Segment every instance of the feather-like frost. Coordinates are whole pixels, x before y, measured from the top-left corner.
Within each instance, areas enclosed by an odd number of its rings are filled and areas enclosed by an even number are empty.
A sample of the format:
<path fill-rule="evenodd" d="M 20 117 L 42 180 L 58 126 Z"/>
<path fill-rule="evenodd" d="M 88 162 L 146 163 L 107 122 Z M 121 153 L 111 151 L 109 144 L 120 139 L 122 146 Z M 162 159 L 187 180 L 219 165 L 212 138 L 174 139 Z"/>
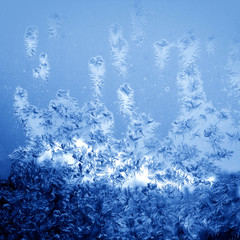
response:
<path fill-rule="evenodd" d="M 36 52 L 38 44 L 38 27 L 36 26 L 30 26 L 28 27 L 27 28 L 24 37 L 24 42 L 27 55 L 30 57 L 34 56 Z"/>
<path fill-rule="evenodd" d="M 50 39 L 56 38 L 55 39 L 60 37 L 61 32 L 62 28 L 62 24 L 61 15 L 58 13 L 54 13 L 53 15 L 49 17 L 48 22 L 48 35 Z"/>
<path fill-rule="evenodd" d="M 122 85 L 121 85 L 117 92 L 119 103 L 121 113 L 125 114 L 123 115 L 132 116 L 134 113 L 134 101 L 133 96 L 134 98 L 134 93 L 133 89 L 129 86 L 130 85 L 126 83 Z"/>
<path fill-rule="evenodd" d="M 113 64 L 116 68 L 120 75 L 125 76 L 127 72 L 127 60 L 128 48 L 128 44 L 126 40 L 125 40 L 123 36 L 122 29 L 119 25 L 115 24 L 116 25 L 112 25 L 110 29 L 109 34 L 110 51 L 112 56 L 113 62 Z"/>
<path fill-rule="evenodd" d="M 240 94 L 240 59 L 239 55 L 240 51 L 240 42 L 238 41 L 236 41 L 232 43 L 230 51 L 228 57 L 227 68 L 226 66 L 227 72 L 227 76 L 226 76 L 228 80 L 227 82 L 227 86 L 228 94 L 237 98 L 239 98 Z M 240 100 L 239 103 L 240 105 Z"/>
<path fill-rule="evenodd" d="M 19 148 L 11 154 L 12 166 L 11 175 L 7 181 L 0 181 L 0 238 L 5 239 L 162 239 L 239 239 L 240 234 L 239 225 L 239 193 L 240 177 L 239 173 L 230 174 L 222 173 L 216 167 L 217 160 L 227 160 L 230 166 L 232 158 L 239 160 L 239 129 L 232 126 L 232 120 L 228 110 L 218 111 L 205 99 L 201 80 L 198 74 L 194 47 L 195 37 L 189 36 L 180 42 L 181 83 L 179 87 L 181 102 L 184 106 L 180 116 L 173 123 L 173 127 L 164 141 L 155 141 L 154 131 L 157 125 L 149 115 L 135 113 L 133 101 L 133 91 L 128 84 L 122 85 L 118 91 L 120 105 L 122 113 L 131 117 L 126 136 L 118 141 L 112 135 L 113 117 L 100 100 L 96 99 L 84 105 L 82 109 L 78 107 L 76 99 L 72 98 L 68 91 L 59 90 L 55 99 L 51 101 L 47 109 L 40 109 L 28 103 L 26 91 L 18 86 L 14 98 L 15 112 L 22 122 L 30 140 L 26 142 L 27 146 Z M 234 158 L 234 150 L 238 153 Z"/>
<path fill-rule="evenodd" d="M 103 58 L 101 56 L 98 56 L 91 58 L 89 62 L 89 68 L 90 76 L 92 83 L 92 87 L 94 91 L 94 94 L 97 98 L 102 96 L 101 90 L 103 86 L 104 80 L 105 70 L 105 66 Z"/>
<path fill-rule="evenodd" d="M 33 69 L 33 77 L 37 79 L 41 79 L 44 83 L 45 82 L 48 80 L 50 72 L 50 66 L 48 61 L 48 57 L 46 53 L 41 53 L 39 56 L 39 66 L 37 68 Z"/>
<path fill-rule="evenodd" d="M 178 42 L 178 46 L 180 51 L 180 56 L 179 61 L 181 68 L 182 66 L 182 71 L 178 74 L 177 78 L 177 82 L 179 87 L 179 92 L 181 97 L 181 101 L 185 109 L 193 109 L 201 105 L 205 100 L 206 102 L 206 97 L 205 93 L 203 89 L 203 83 L 201 79 L 201 76 L 196 64 L 196 61 L 199 55 L 198 53 L 199 49 L 199 43 L 197 37 L 193 33 L 189 33 Z"/>
<path fill-rule="evenodd" d="M 155 42 L 153 45 L 155 57 L 155 62 L 157 66 L 158 66 L 160 70 L 163 70 L 166 66 L 166 65 L 169 60 L 170 50 L 172 46 L 172 45 L 167 42 L 167 40 L 163 39 L 162 40 Z"/>

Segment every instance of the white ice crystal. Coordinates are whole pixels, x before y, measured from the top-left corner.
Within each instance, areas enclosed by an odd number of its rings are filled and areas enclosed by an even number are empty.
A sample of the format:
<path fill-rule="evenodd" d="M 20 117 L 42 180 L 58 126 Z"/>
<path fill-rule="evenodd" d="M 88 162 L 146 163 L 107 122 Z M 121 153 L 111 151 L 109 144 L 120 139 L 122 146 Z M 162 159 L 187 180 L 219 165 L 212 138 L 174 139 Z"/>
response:
<path fill-rule="evenodd" d="M 127 72 L 127 64 L 128 44 L 126 40 L 125 40 L 123 36 L 122 29 L 119 25 L 115 24 L 116 25 L 112 25 L 110 29 L 109 34 L 110 51 L 112 56 L 113 62 L 113 64 L 116 68 L 120 75 L 122 75 L 124 78 Z"/>
<path fill-rule="evenodd" d="M 232 96 L 239 98 L 240 94 L 240 59 L 239 55 L 240 51 L 240 42 L 236 41 L 234 41 L 231 46 L 231 47 L 228 58 L 227 67 L 226 65 L 227 73 L 227 80 L 228 78 L 227 87 L 228 93 L 231 97 Z"/>
<path fill-rule="evenodd" d="M 29 26 L 26 30 L 24 37 L 24 42 L 26 51 L 28 56 L 31 57 L 35 55 L 38 43 L 38 27 L 36 26 Z"/>
<path fill-rule="evenodd" d="M 163 39 L 159 41 L 156 41 L 153 45 L 155 57 L 155 62 L 159 69 L 162 70 L 166 67 L 166 63 L 168 62 L 169 58 L 170 50 L 172 46 L 172 44 L 170 44 L 164 39 Z"/>
<path fill-rule="evenodd" d="M 60 36 L 61 31 L 62 27 L 62 23 L 61 16 L 59 13 L 55 13 L 49 17 L 48 22 L 48 35 L 50 39 L 55 38 L 59 38 Z"/>
<path fill-rule="evenodd" d="M 101 90 L 103 86 L 103 82 L 105 73 L 105 66 L 103 58 L 101 56 L 97 56 L 92 58 L 91 58 L 89 62 L 89 68 L 90 76 L 92 81 L 92 85 L 94 92 L 94 94 L 97 98 L 101 96 L 102 95 Z"/>
<path fill-rule="evenodd" d="M 128 116 L 132 116 L 133 114 L 134 101 L 133 96 L 133 90 L 127 83 L 121 86 L 120 87 L 117 92 L 118 96 L 119 103 L 120 107 L 120 111 L 124 114 Z"/>
<path fill-rule="evenodd" d="M 46 82 L 48 79 L 50 72 L 50 66 L 48 61 L 48 57 L 46 53 L 41 53 L 39 56 L 39 66 L 37 68 L 33 69 L 33 77 L 37 79 L 41 79 L 44 82 Z"/>

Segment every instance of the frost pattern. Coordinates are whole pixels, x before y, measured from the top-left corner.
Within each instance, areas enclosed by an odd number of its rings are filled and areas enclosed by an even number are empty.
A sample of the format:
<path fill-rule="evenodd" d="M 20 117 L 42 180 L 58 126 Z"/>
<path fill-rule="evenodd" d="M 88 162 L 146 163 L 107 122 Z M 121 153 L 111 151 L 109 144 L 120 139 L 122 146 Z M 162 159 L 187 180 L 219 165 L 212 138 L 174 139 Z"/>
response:
<path fill-rule="evenodd" d="M 122 28 L 119 25 L 115 24 L 116 25 L 112 25 L 109 32 L 109 37 L 110 49 L 113 61 L 113 65 L 114 65 L 121 76 L 125 77 L 125 76 L 127 72 L 127 59 L 128 49 L 128 45 L 127 41 L 123 38 Z"/>
<path fill-rule="evenodd" d="M 177 79 L 181 107 L 179 117 L 174 121 L 167 137 L 160 141 L 155 134 L 159 124 L 145 113 L 139 113 L 134 103 L 134 92 L 128 83 L 121 85 L 117 92 L 119 100 L 120 110 L 128 124 L 126 135 L 121 140 L 113 137 L 114 121 L 112 113 L 107 110 L 100 97 L 105 69 L 103 59 L 99 56 L 90 59 L 89 64 L 90 77 L 93 85 L 93 100 L 79 107 L 76 99 L 71 97 L 69 91 L 59 90 L 47 109 L 39 109 L 29 103 L 26 90 L 17 87 L 14 98 L 14 107 L 16 115 L 22 123 L 28 138 L 25 147 L 20 147 L 11 154 L 12 170 L 7 182 L 0 181 L 0 213 L 2 217 L 0 223 L 0 239 L 112 239 L 239 239 L 240 235 L 239 225 L 240 219 L 239 189 L 240 179 L 239 173 L 229 174 L 222 173 L 218 166 L 219 162 L 226 161 L 231 165 L 232 159 L 239 159 L 239 151 L 240 135 L 239 126 L 234 126 L 230 113 L 227 109 L 218 110 L 207 100 L 196 61 L 198 57 L 198 38 L 191 32 L 179 40 L 178 45 L 180 55 L 179 59 L 180 69 Z"/>
<path fill-rule="evenodd" d="M 62 26 L 62 22 L 61 17 L 59 13 L 54 13 L 48 20 L 48 35 L 50 39 L 54 39 L 55 37 L 55 39 L 60 37 Z"/>
<path fill-rule="evenodd" d="M 137 46 L 141 46 L 144 40 L 146 23 L 145 15 L 143 9 L 142 5 L 140 0 L 136 0 L 134 4 L 134 8 L 131 13 L 131 25 L 132 31 L 131 40 L 135 42 Z"/>
<path fill-rule="evenodd" d="M 172 150 L 172 157 L 180 161 L 184 165 L 192 166 L 192 168 L 198 167 L 198 171 L 207 178 L 210 169 L 215 173 L 216 161 L 226 159 L 237 159 L 239 155 L 239 150 L 236 151 L 237 145 L 232 144 L 229 135 L 238 132 L 237 128 L 234 125 L 228 110 L 224 109 L 218 111 L 213 107 L 211 103 L 207 101 L 205 93 L 203 89 L 203 84 L 196 63 L 198 47 L 198 41 L 196 37 L 191 34 L 189 34 L 179 41 L 180 55 L 180 62 L 182 66 L 182 70 L 177 77 L 179 89 L 179 94 L 181 106 L 181 115 L 172 123 L 172 129 L 169 133 L 166 143 Z"/>
<path fill-rule="evenodd" d="M 92 81 L 93 91 L 94 89 L 94 94 L 97 98 L 101 96 L 102 95 L 101 90 L 103 86 L 103 83 L 105 71 L 105 66 L 103 58 L 101 56 L 97 56 L 92 58 L 91 58 L 89 62 L 89 68 L 90 76 Z"/>
<path fill-rule="evenodd" d="M 31 57 L 35 55 L 37 49 L 38 41 L 38 27 L 36 26 L 29 26 L 26 30 L 24 37 L 24 42 L 26 51 L 28 56 Z"/>
<path fill-rule="evenodd" d="M 170 44 L 164 39 L 161 40 L 156 42 L 153 45 L 155 57 L 155 62 L 157 66 L 158 66 L 160 70 L 163 70 L 166 66 L 167 61 L 168 63 L 169 58 L 170 50 L 172 46 L 172 44 Z"/>
<path fill-rule="evenodd" d="M 133 114 L 134 101 L 133 97 L 134 95 L 133 90 L 127 83 L 121 86 L 120 87 L 117 92 L 118 96 L 119 104 L 121 113 L 122 113 L 128 116 L 132 116 Z"/>
<path fill-rule="evenodd" d="M 227 89 L 230 96 L 233 96 L 239 98 L 240 94 L 240 42 L 236 41 L 232 43 L 231 49 L 228 57 L 227 68 L 227 76 L 228 82 Z"/>
<path fill-rule="evenodd" d="M 41 53 L 39 56 L 39 66 L 37 68 L 33 69 L 33 77 L 37 79 L 41 79 L 44 82 L 46 82 L 48 79 L 50 72 L 50 66 L 48 61 L 48 57 L 46 53 Z"/>
<path fill-rule="evenodd" d="M 183 97 L 179 100 L 183 103 L 182 105 L 186 108 L 193 108 L 201 104 L 206 101 L 206 97 L 203 89 L 203 85 L 200 74 L 196 64 L 197 57 L 198 59 L 199 44 L 198 40 L 194 34 L 190 33 L 184 37 L 178 42 L 178 46 L 180 51 L 180 57 L 179 62 L 182 67 L 182 71 L 178 74 L 177 81 L 179 88 L 179 94 Z"/>

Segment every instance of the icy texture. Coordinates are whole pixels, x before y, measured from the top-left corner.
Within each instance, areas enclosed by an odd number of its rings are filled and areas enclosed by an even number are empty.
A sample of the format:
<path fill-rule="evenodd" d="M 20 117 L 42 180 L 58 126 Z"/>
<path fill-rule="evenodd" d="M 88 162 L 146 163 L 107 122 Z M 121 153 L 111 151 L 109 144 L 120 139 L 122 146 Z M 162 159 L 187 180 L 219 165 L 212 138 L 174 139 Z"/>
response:
<path fill-rule="evenodd" d="M 164 39 L 161 40 L 156 42 L 153 45 L 155 56 L 155 62 L 157 66 L 158 66 L 160 70 L 163 70 L 166 66 L 167 61 L 168 63 L 169 58 L 170 50 L 172 46 L 172 44 L 170 44 Z"/>
<path fill-rule="evenodd" d="M 103 58 L 99 56 L 89 59 L 89 69 L 94 99 L 80 107 L 75 99 L 71 97 L 69 91 L 59 90 L 47 109 L 39 109 L 29 103 L 26 90 L 17 87 L 14 98 L 14 109 L 26 132 L 27 140 L 25 147 L 20 147 L 11 154 L 12 166 L 11 174 L 7 182 L 1 182 L 0 195 L 0 213 L 2 217 L 0 223 L 0 238 L 7 239 L 191 239 L 240 239 L 240 200 L 239 191 L 240 177 L 239 172 L 229 174 L 221 172 L 219 162 L 239 160 L 240 128 L 234 125 L 230 113 L 225 109 L 218 111 L 207 99 L 196 61 L 198 57 L 199 41 L 193 33 L 189 33 L 178 41 L 180 70 L 177 80 L 181 108 L 178 118 L 172 123 L 172 127 L 165 139 L 160 142 L 155 133 L 159 124 L 145 113 L 139 113 L 134 103 L 134 92 L 129 83 L 122 84 L 117 92 L 120 110 L 128 124 L 126 134 L 122 139 L 115 139 L 113 135 L 114 127 L 113 117 L 101 100 L 105 69 Z"/>
<path fill-rule="evenodd" d="M 240 51 L 240 42 L 236 41 L 234 43 L 233 41 L 231 48 L 228 59 L 227 68 L 228 85 L 227 88 L 229 95 L 232 96 L 237 97 L 237 99 L 239 99 L 240 93 L 240 59 L 239 55 Z"/>
<path fill-rule="evenodd" d="M 132 32 L 131 39 L 135 42 L 137 46 L 141 46 L 144 40 L 145 35 L 146 19 L 141 2 L 140 0 L 136 0 L 134 4 L 134 7 L 131 13 L 131 24 Z"/>
<path fill-rule="evenodd" d="M 190 34 L 179 41 L 180 55 L 180 62 L 182 66 L 182 70 L 179 74 L 177 79 L 179 88 L 179 100 L 181 104 L 181 115 L 172 124 L 172 128 L 169 133 L 167 141 L 168 145 L 174 153 L 173 155 L 176 161 L 179 161 L 186 166 L 193 168 L 197 167 L 199 168 L 197 174 L 201 174 L 201 176 L 206 176 L 216 163 L 218 166 L 222 164 L 215 161 L 228 161 L 229 169 L 234 170 L 231 166 L 235 166 L 231 161 L 239 158 L 239 154 L 238 142 L 233 143 L 231 137 L 238 132 L 238 127 L 235 126 L 228 111 L 224 109 L 217 111 L 210 102 L 207 101 L 206 96 L 204 92 L 202 80 L 196 64 L 196 60 L 198 56 L 198 41 L 194 35 Z"/>
<path fill-rule="evenodd" d="M 50 39 L 55 39 L 59 38 L 61 33 L 62 27 L 62 22 L 61 15 L 58 13 L 54 13 L 53 15 L 49 17 L 48 22 L 48 35 Z"/>
<path fill-rule="evenodd" d="M 109 32 L 109 37 L 110 49 L 113 61 L 113 65 L 114 65 L 121 76 L 125 77 L 125 76 L 127 72 L 127 59 L 128 49 L 128 45 L 127 41 L 123 38 L 122 28 L 119 25 L 115 24 L 116 25 L 112 25 Z"/>
<path fill-rule="evenodd" d="M 46 82 L 48 80 L 50 72 L 50 66 L 48 61 L 48 57 L 46 53 L 41 53 L 39 57 L 39 66 L 37 68 L 33 69 L 33 76 L 34 78 L 42 80 L 42 82 Z"/>
<path fill-rule="evenodd" d="M 133 90 L 129 85 L 129 84 L 125 83 L 127 84 L 121 85 L 117 92 L 118 96 L 119 104 L 121 113 L 125 114 L 126 115 L 131 116 L 133 113 L 133 109 L 134 103 L 133 94 L 134 96 Z"/>
<path fill-rule="evenodd" d="M 29 26 L 26 30 L 24 37 L 24 42 L 26 51 L 28 56 L 31 57 L 35 55 L 37 49 L 38 41 L 38 27 L 36 26 Z"/>
<path fill-rule="evenodd" d="M 101 96 L 101 90 L 103 86 L 103 82 L 105 71 L 105 67 L 103 58 L 101 56 L 98 56 L 91 58 L 89 62 L 89 66 L 90 76 L 92 81 L 93 91 L 94 89 L 94 94 L 97 98 Z"/>

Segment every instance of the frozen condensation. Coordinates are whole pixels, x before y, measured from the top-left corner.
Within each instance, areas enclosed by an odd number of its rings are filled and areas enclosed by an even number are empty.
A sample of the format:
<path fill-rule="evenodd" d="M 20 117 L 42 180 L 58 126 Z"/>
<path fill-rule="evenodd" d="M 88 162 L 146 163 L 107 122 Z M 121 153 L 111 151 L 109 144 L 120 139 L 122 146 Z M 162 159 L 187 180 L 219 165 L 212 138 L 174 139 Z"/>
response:
<path fill-rule="evenodd" d="M 103 58 L 101 56 L 97 56 L 92 58 L 91 58 L 89 62 L 89 68 L 90 76 L 92 81 L 93 91 L 94 89 L 94 94 L 96 97 L 100 97 L 102 95 L 101 90 L 103 86 L 104 77 L 105 73 L 105 66 Z"/>
<path fill-rule="evenodd" d="M 110 49 L 113 61 L 113 64 L 116 68 L 118 72 L 121 76 L 125 77 L 125 76 L 127 72 L 128 65 L 127 60 L 128 48 L 128 44 L 126 40 L 125 40 L 123 36 L 122 29 L 119 25 L 115 24 L 111 26 L 109 33 L 109 37 Z"/>
<path fill-rule="evenodd" d="M 41 53 L 39 57 L 39 66 L 37 68 L 33 69 L 33 77 L 37 79 L 41 79 L 44 82 L 46 82 L 48 79 L 50 72 L 50 68 L 48 60 L 48 57 L 46 53 Z"/>
<path fill-rule="evenodd" d="M 166 67 L 166 65 L 169 60 L 170 48 L 171 50 L 172 45 L 167 42 L 167 40 L 163 39 L 159 41 L 156 41 L 153 45 L 155 57 L 155 62 L 159 69 L 162 70 Z"/>
<path fill-rule="evenodd" d="M 29 26 L 26 30 L 24 37 L 24 42 L 27 55 L 30 57 L 34 56 L 36 53 L 37 48 L 38 44 L 38 27 L 36 26 Z"/>

